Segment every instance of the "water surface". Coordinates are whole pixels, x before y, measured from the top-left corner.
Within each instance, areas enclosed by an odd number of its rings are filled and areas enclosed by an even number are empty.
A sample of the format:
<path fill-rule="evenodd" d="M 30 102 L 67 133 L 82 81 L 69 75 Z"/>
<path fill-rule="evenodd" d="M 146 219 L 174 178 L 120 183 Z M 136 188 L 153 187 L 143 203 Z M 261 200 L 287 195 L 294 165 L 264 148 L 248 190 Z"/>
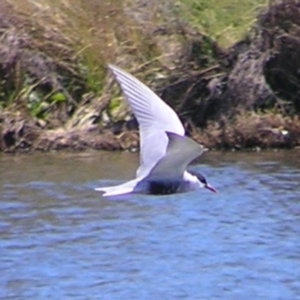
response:
<path fill-rule="evenodd" d="M 220 192 L 215 194 L 205 190 L 191 193 L 157 197 L 153 196 L 133 195 L 110 199 L 104 198 L 92 189 L 100 185 L 117 184 L 133 177 L 138 163 L 138 154 L 97 152 L 81 154 L 70 154 L 58 153 L 0 156 L 0 299 L 250 299 L 300 299 L 300 171 L 299 152 L 284 151 L 259 153 L 206 153 L 198 164 L 191 166 L 195 170 L 201 171 Z"/>

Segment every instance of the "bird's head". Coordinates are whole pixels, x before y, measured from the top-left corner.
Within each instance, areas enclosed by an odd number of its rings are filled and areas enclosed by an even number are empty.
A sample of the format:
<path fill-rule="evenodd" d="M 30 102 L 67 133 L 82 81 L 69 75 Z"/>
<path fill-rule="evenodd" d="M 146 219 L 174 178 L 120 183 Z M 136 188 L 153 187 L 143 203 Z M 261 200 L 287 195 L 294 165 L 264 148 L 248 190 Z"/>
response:
<path fill-rule="evenodd" d="M 215 193 L 217 193 L 217 191 L 214 187 L 209 184 L 204 176 L 198 172 L 193 171 L 189 171 L 192 175 L 196 176 L 198 180 L 200 185 L 205 188 Z"/>

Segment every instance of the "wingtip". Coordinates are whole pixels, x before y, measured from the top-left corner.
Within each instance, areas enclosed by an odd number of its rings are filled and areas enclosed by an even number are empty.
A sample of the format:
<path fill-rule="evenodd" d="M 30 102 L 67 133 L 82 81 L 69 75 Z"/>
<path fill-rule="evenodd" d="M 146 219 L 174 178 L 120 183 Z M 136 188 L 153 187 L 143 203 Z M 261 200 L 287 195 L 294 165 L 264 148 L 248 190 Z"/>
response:
<path fill-rule="evenodd" d="M 123 74 L 123 72 L 127 73 L 119 67 L 113 64 L 109 63 L 107 66 L 109 67 L 107 68 L 113 72 L 113 73 L 118 72 L 122 72 Z"/>
<path fill-rule="evenodd" d="M 118 69 L 119 68 L 114 65 L 115 64 L 110 64 L 110 62 L 107 66 L 109 70 L 113 72 L 113 71 Z"/>
<path fill-rule="evenodd" d="M 109 69 L 112 69 L 116 67 L 114 64 L 110 63 L 108 63 L 107 66 Z"/>

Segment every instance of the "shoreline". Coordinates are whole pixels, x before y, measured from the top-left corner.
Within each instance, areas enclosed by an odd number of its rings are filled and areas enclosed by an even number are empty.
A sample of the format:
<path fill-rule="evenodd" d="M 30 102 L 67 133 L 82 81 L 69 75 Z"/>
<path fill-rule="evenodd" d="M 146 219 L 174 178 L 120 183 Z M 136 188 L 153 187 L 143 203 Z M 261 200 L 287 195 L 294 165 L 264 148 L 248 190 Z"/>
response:
<path fill-rule="evenodd" d="M 209 37 L 183 24 L 178 28 L 177 22 L 153 23 L 147 18 L 148 27 L 141 16 L 146 13 L 141 7 L 137 17 L 129 21 L 144 26 L 138 33 L 144 40 L 143 49 L 129 50 L 124 46 L 114 49 L 115 55 L 104 59 L 96 77 L 82 66 L 82 59 L 66 37 L 59 32 L 52 31 L 30 19 L 20 15 L 9 4 L 2 13 L 0 27 L 4 28 L 0 50 L 1 87 L 0 114 L 0 151 L 5 152 L 61 151 L 116 150 L 137 149 L 139 143 L 136 123 L 111 75 L 106 71 L 106 63 L 110 61 L 127 71 L 145 83 L 176 111 L 183 123 L 187 134 L 207 148 L 219 150 L 276 149 L 292 149 L 300 146 L 300 110 L 298 70 L 300 59 L 297 54 L 300 46 L 298 20 L 300 16 L 300 6 L 296 1 L 290 0 L 283 3 L 279 1 L 271 4 L 257 15 L 257 20 L 243 40 L 237 42 L 227 49 L 223 49 Z M 143 62 L 136 52 L 149 51 L 150 58 Z M 131 30 L 132 23 L 128 23 L 126 12 L 122 12 L 122 22 Z M 101 80 L 94 85 L 99 91 L 92 90 L 87 82 Z M 41 46 L 49 36 L 54 38 L 52 44 Z M 34 30 L 23 24 L 34 26 Z M 61 53 L 58 61 L 56 54 Z M 41 36 L 36 36 L 39 29 Z M 116 22 L 113 16 L 111 22 Z"/>

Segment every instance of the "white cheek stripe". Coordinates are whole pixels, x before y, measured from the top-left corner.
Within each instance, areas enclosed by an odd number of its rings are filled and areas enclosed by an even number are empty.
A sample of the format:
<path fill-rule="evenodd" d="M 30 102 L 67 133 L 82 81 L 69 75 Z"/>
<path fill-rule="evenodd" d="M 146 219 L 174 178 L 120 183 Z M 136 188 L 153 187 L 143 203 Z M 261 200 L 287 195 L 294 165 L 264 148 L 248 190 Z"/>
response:
<path fill-rule="evenodd" d="M 186 171 L 185 171 L 183 175 L 183 181 L 185 181 L 191 183 L 193 185 L 195 185 L 201 188 L 204 187 L 204 184 L 198 180 L 197 176 L 193 175 L 190 173 Z"/>

